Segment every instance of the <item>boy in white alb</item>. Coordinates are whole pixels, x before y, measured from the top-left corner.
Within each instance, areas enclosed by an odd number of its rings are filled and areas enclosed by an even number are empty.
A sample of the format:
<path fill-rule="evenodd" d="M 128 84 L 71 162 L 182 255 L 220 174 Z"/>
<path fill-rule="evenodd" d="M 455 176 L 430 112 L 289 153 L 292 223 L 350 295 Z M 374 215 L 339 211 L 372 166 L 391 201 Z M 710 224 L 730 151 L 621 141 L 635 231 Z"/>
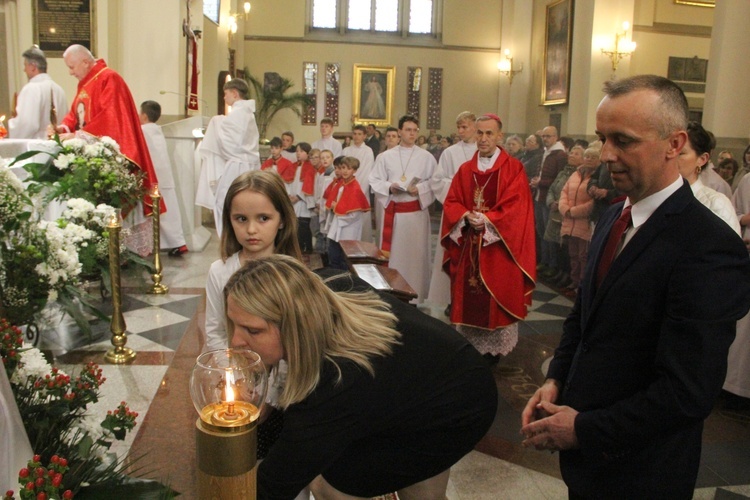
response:
<path fill-rule="evenodd" d="M 355 125 L 352 131 L 352 145 L 344 148 L 343 152 L 344 156 L 353 157 L 359 160 L 360 166 L 356 171 L 355 176 L 367 199 L 370 200 L 371 192 L 369 178 L 372 172 L 374 165 L 374 156 L 371 148 L 366 145 L 365 140 L 367 131 L 365 125 Z M 367 214 L 363 216 L 362 233 L 358 239 L 369 242 L 373 242 L 372 226 L 371 217 Z"/>
<path fill-rule="evenodd" d="M 206 189 L 211 189 L 211 185 L 215 183 L 213 207 L 206 207 L 213 209 L 217 232 L 221 237 L 223 204 L 228 188 L 239 175 L 248 171 L 260 169 L 259 142 L 259 133 L 255 119 L 255 101 L 248 99 L 249 91 L 247 83 L 243 79 L 234 78 L 225 84 L 223 88 L 225 104 L 232 107 L 231 112 L 222 119 L 212 118 L 208 127 L 216 130 L 207 130 L 201 148 L 201 153 L 204 158 L 204 162 L 195 203 L 204 206 Z M 207 169 L 205 163 L 210 164 Z"/>
<path fill-rule="evenodd" d="M 170 249 L 169 256 L 181 256 L 188 251 L 183 231 L 180 208 L 170 161 L 167 150 L 166 140 L 160 128 L 156 123 L 161 115 L 161 106 L 157 101 L 148 100 L 141 104 L 139 116 L 144 137 L 159 181 L 158 187 L 167 210 L 160 218 L 160 249 Z"/>
<path fill-rule="evenodd" d="M 328 149 L 334 154 L 334 158 L 342 154 L 342 144 L 337 139 L 333 138 L 333 131 L 334 123 L 331 118 L 326 117 L 321 120 L 320 125 L 321 138 L 311 144 L 311 148 L 321 150 Z"/>
<path fill-rule="evenodd" d="M 442 204 L 444 202 L 454 176 L 461 165 L 472 158 L 477 149 L 476 142 L 476 116 L 467 110 L 457 116 L 456 121 L 457 131 L 460 141 L 444 150 L 441 155 L 433 178 L 430 182 L 435 197 Z M 450 288 L 450 278 L 443 269 L 444 249 L 439 243 L 436 247 L 431 279 L 427 300 L 434 304 L 442 306 L 449 306 L 451 301 Z"/>
<path fill-rule="evenodd" d="M 400 145 L 378 155 L 370 180 L 370 185 L 375 194 L 376 210 L 383 213 L 380 231 L 380 248 L 389 254 L 389 267 L 397 269 L 407 282 L 418 293 L 417 304 L 424 301 L 429 288 L 430 273 L 431 235 L 430 218 L 428 210 L 435 198 L 429 183 L 433 176 L 437 165 L 433 155 L 414 144 L 419 130 L 419 122 L 414 116 L 406 115 L 399 120 Z"/>

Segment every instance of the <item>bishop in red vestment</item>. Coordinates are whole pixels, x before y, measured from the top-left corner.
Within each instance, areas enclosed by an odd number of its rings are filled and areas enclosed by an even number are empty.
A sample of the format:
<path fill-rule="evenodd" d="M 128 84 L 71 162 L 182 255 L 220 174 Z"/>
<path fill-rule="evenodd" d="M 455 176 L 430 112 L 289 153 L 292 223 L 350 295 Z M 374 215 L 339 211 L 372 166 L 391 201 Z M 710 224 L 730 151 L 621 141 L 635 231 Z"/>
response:
<path fill-rule="evenodd" d="M 96 60 L 85 47 L 75 44 L 66 50 L 63 57 L 72 75 L 79 80 L 76 96 L 68 113 L 57 128 L 57 133 L 67 133 L 82 130 L 96 136 L 109 136 L 119 144 L 121 153 L 145 173 L 144 185 L 148 194 L 154 185 L 158 182 L 140 124 L 138 110 L 127 85 L 120 75 L 108 67 L 103 59 Z M 143 203 L 145 215 L 151 214 L 151 203 L 147 196 Z M 162 199 L 161 212 L 165 211 Z"/>
<path fill-rule="evenodd" d="M 496 136 L 500 134 L 500 119 L 491 114 L 477 119 L 478 152 L 457 171 L 445 200 L 441 239 L 445 252 L 443 267 L 451 279 L 451 323 L 490 331 L 512 325 L 526 316 L 535 282 L 536 262 L 533 205 L 523 164 L 495 145 Z M 508 353 L 498 348 L 497 352 L 489 350 L 489 354 Z"/>

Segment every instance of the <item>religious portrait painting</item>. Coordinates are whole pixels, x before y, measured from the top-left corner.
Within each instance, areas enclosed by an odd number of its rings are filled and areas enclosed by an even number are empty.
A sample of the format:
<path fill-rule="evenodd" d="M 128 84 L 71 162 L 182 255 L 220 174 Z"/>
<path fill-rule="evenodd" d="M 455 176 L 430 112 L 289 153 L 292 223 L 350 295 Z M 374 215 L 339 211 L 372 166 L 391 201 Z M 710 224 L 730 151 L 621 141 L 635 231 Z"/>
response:
<path fill-rule="evenodd" d="M 395 66 L 376 66 L 354 65 L 354 85 L 353 92 L 354 100 L 353 109 L 355 117 L 355 124 L 367 124 L 372 123 L 378 126 L 385 126 L 391 124 L 395 82 Z"/>
<path fill-rule="evenodd" d="M 573 0 L 560 0 L 546 6 L 545 46 L 544 55 L 544 68 L 543 85 L 541 99 L 543 105 L 555 105 L 567 103 L 569 92 L 573 9 Z"/>

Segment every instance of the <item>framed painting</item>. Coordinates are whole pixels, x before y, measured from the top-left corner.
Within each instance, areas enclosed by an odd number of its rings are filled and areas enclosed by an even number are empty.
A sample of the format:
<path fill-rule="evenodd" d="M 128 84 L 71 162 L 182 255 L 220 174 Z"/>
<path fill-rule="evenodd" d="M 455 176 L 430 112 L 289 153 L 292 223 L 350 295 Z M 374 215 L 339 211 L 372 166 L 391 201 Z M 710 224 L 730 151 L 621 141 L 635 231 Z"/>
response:
<path fill-rule="evenodd" d="M 387 126 L 392 123 L 393 106 L 395 93 L 395 66 L 378 66 L 354 65 L 353 95 L 353 111 L 355 124 L 373 124 L 377 127 Z"/>
<path fill-rule="evenodd" d="M 704 7 L 711 7 L 711 8 L 715 7 L 715 0 L 674 0 L 674 3 L 677 4 Z"/>
<path fill-rule="evenodd" d="M 543 83 L 541 96 L 543 105 L 554 105 L 563 104 L 568 101 L 569 91 L 573 9 L 573 0 L 558 0 L 546 6 L 546 14 Z"/>

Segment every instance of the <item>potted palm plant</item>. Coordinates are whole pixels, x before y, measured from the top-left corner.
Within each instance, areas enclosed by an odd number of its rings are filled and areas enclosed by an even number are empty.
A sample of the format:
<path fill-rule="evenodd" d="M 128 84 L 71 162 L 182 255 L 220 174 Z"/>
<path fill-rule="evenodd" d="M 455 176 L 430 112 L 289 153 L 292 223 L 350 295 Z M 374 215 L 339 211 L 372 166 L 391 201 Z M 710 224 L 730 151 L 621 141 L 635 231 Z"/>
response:
<path fill-rule="evenodd" d="M 278 112 L 284 109 L 290 109 L 300 118 L 305 107 L 314 104 L 313 98 L 300 92 L 289 93 L 294 84 L 289 79 L 278 76 L 267 84 L 253 77 L 245 67 L 245 77 L 251 88 L 251 98 L 255 99 L 256 108 L 255 116 L 262 144 L 267 142 L 266 134 L 268 126 Z"/>

